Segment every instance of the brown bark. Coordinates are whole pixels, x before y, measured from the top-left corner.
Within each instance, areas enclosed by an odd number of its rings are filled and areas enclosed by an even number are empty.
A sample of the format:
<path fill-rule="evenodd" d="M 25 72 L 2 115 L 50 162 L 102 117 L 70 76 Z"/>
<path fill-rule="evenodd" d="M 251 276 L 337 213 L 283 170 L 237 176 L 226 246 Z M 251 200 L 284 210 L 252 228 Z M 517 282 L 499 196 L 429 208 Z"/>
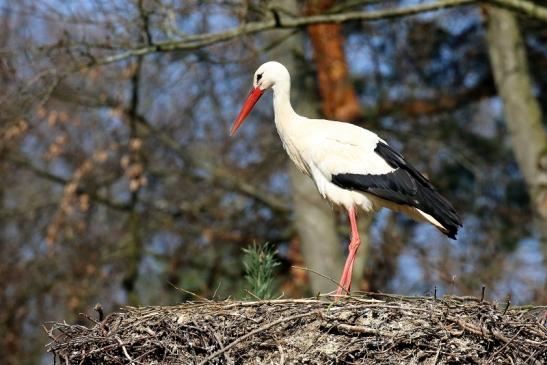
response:
<path fill-rule="evenodd" d="M 318 85 L 322 100 L 322 107 L 324 115 L 328 118 L 343 121 L 352 121 L 358 119 L 362 114 L 357 95 L 350 81 L 345 53 L 343 48 L 344 40 L 341 30 L 341 25 L 332 23 L 311 25 L 307 27 L 307 31 L 313 46 L 314 54 L 314 59 L 317 69 Z M 336 2 L 332 0 L 310 0 L 308 4 L 308 13 L 311 15 L 316 15 L 321 13 L 331 7 Z"/>
<path fill-rule="evenodd" d="M 344 38 L 340 24 L 327 23 L 307 26 L 307 31 L 311 41 L 314 54 L 314 59 L 316 67 L 319 91 L 321 96 L 321 102 L 323 113 L 326 118 L 348 122 L 361 120 L 363 115 L 356 91 L 351 83 L 344 48 Z M 370 243 L 368 233 L 371 219 L 367 217 L 361 217 L 359 224 L 361 239 L 361 246 L 354 266 L 353 279 L 355 288 L 359 287 L 370 288 L 370 283 L 366 282 L 359 284 L 363 277 L 369 254 Z M 309 0 L 307 10 L 308 14 L 313 15 L 321 14 L 336 3 L 332 0 Z"/>
<path fill-rule="evenodd" d="M 292 163 L 289 163 L 289 176 L 291 185 L 294 208 L 294 222 L 299 238 L 305 266 L 330 278 L 337 280 L 342 271 L 343 257 L 340 242 L 337 234 L 335 217 L 332 210 L 319 194 L 311 179 L 295 169 Z M 284 63 L 292 75 L 292 83 L 291 100 L 296 111 L 303 115 L 314 118 L 319 116 L 318 109 L 319 100 L 315 90 L 316 86 L 312 77 L 303 72 L 295 72 L 307 68 L 300 53 L 304 45 L 304 40 L 300 34 L 291 37 L 270 52 L 270 57 Z M 308 276 L 311 289 L 314 294 L 319 292 L 324 293 L 335 290 L 336 286 L 329 280 L 310 272 Z M 298 13 L 298 5 L 296 0 L 286 0 L 277 3 L 293 13 Z M 274 35 L 282 39 L 291 30 L 280 30 Z M 294 282 L 301 282 L 301 277 L 294 277 Z"/>
<path fill-rule="evenodd" d="M 356 93 L 349 76 L 347 59 L 344 50 L 344 38 L 341 25 L 332 23 L 310 25 L 306 28 L 312 44 L 315 64 L 317 68 L 317 77 L 323 112 L 326 118 L 348 122 L 355 121 L 361 119 L 363 113 Z M 359 229 L 361 237 L 361 246 L 354 267 L 353 274 L 354 288 L 370 288 L 370 283 L 363 281 L 366 263 L 369 258 L 370 248 L 368 229 L 372 220 L 368 217 L 362 217 L 359 221 Z M 321 14 L 337 2 L 331 0 L 309 0 L 307 11 L 310 15 Z"/>

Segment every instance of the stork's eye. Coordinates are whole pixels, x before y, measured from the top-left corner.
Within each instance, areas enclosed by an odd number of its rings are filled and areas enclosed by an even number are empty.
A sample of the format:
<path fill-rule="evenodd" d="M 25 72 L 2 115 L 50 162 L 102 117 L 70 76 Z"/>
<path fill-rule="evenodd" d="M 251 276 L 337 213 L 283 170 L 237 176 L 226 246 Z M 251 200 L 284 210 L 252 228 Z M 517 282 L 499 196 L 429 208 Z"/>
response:
<path fill-rule="evenodd" d="M 263 74 L 263 73 L 259 74 L 257 74 L 256 79 L 257 84 L 261 79 Z"/>

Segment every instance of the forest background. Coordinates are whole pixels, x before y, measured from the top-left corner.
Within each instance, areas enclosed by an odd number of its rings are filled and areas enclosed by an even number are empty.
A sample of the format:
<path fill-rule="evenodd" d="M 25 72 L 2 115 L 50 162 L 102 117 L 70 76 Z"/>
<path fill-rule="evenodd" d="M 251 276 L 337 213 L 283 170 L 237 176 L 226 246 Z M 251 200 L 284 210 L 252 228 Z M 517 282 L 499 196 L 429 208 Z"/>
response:
<path fill-rule="evenodd" d="M 241 249 L 270 242 L 281 264 L 276 270 L 276 295 L 300 297 L 333 290 L 335 284 L 301 266 L 337 280 L 341 272 L 348 235 L 346 217 L 324 202 L 309 179 L 297 172 L 288 161 L 274 129 L 270 96 L 265 96 L 235 139 L 227 133 L 250 86 L 255 68 L 271 58 L 283 62 L 293 74 L 293 105 L 302 115 L 348 121 L 377 132 L 426 174 L 460 212 L 465 226 L 453 242 L 432 228 L 386 210 L 362 223 L 363 240 L 354 277 L 354 289 L 428 295 L 436 287 L 439 294 L 479 295 L 484 285 L 489 299 L 501 301 L 510 295 L 512 303 L 547 303 L 547 147 L 544 112 L 547 108 L 547 2 L 519 0 L 473 1 L 469 0 L 403 1 L 361 0 L 256 1 L 108 0 L 0 0 L 0 289 L 0 356 L 6 364 L 50 363 L 43 347 L 47 339 L 40 326 L 48 320 L 82 321 L 78 313 L 89 312 L 98 301 L 108 314 L 123 305 L 169 305 L 193 298 L 177 288 L 211 299 L 248 297 Z"/>

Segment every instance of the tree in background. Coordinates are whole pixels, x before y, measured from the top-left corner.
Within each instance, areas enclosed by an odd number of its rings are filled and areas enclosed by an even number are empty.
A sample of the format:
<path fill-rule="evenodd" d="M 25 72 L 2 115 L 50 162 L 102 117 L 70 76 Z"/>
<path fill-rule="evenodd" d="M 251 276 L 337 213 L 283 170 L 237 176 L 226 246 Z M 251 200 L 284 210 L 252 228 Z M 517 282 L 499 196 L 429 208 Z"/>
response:
<path fill-rule="evenodd" d="M 311 25 L 306 28 L 312 45 L 319 89 L 321 96 L 323 114 L 325 118 L 347 122 L 356 122 L 363 119 L 363 113 L 354 86 L 351 82 L 349 75 L 348 66 L 344 49 L 344 38 L 340 24 L 327 23 Z M 370 250 L 369 228 L 370 220 L 359 220 L 362 241 L 353 274 L 356 284 L 361 282 Z M 336 2 L 329 0 L 310 0 L 307 5 L 307 12 L 312 15 L 320 14 L 329 10 Z M 360 285 L 361 289 L 370 290 L 372 286 L 371 281 L 367 280 Z"/>
<path fill-rule="evenodd" d="M 290 161 L 286 164 L 291 189 L 294 213 L 294 226 L 298 235 L 291 242 L 291 248 L 292 256 L 301 256 L 305 266 L 330 278 L 340 275 L 343 262 L 342 251 L 339 241 L 336 222 L 332 209 L 317 192 L 316 188 L 312 181 L 296 169 Z M 301 33 L 296 34 L 291 30 L 276 30 L 272 35 L 278 39 L 289 37 L 268 53 L 268 58 L 280 61 L 292 71 L 291 96 L 293 106 L 299 113 L 312 117 L 320 117 L 318 107 L 320 102 L 317 92 L 317 86 L 311 70 L 306 70 L 308 56 L 303 51 L 305 47 L 305 34 Z M 306 275 L 309 282 L 312 293 L 327 292 L 335 290 L 335 284 L 326 278 L 313 274 Z M 277 2 L 280 7 L 294 14 L 300 14 L 302 10 L 297 1 L 293 0 Z M 303 281 L 296 279 L 306 273 L 299 268 L 292 268 L 293 283 Z M 290 287 L 284 287 L 291 293 Z M 276 128 L 271 124 L 272 131 Z"/>
<path fill-rule="evenodd" d="M 499 74 L 509 71 L 495 64 L 497 49 L 522 66 L 528 60 L 528 77 L 540 109 L 546 104 L 544 8 L 535 9 L 522 25 L 521 47 L 503 47 L 499 30 L 473 6 L 389 20 L 385 18 L 443 5 L 388 3 L 318 1 L 320 16 L 344 24 L 312 27 L 310 7 L 258 2 L 137 1 L 132 2 L 88 1 L 67 6 L 63 1 L 0 2 L 0 80 L 0 296 L 0 357 L 7 363 L 36 363 L 46 339 L 37 329 L 45 320 L 71 317 L 85 323 L 79 312 L 87 312 L 100 300 L 107 312 L 124 304 L 169 304 L 198 295 L 216 299 L 241 294 L 245 284 L 240 248 L 268 241 L 277 248 L 281 260 L 280 281 L 289 281 L 295 242 L 301 240 L 306 265 L 337 279 L 345 233 L 308 179 L 287 169 L 287 161 L 273 128 L 270 101 L 263 99 L 237 140 L 226 135 L 257 66 L 270 57 L 283 57 L 293 70 L 295 103 L 302 114 L 355 121 L 380 134 L 430 177 L 465 216 L 465 227 L 456 244 L 449 243 L 432 229 L 382 211 L 369 229 L 368 285 L 378 290 L 423 294 L 437 285 L 441 292 L 477 295 L 484 283 L 493 299 L 513 293 L 513 301 L 545 302 L 545 264 L 538 261 L 540 248 L 531 218 L 538 202 L 516 149 L 525 146 L 507 138 L 539 118 L 519 118 L 519 130 L 512 129 L 506 100 L 507 124 L 503 123 L 500 100 L 518 96 L 504 90 Z M 334 288 L 309 274 L 314 293 Z M 307 287 L 293 286 L 293 296 L 308 294 Z M 534 161 L 538 148 L 527 157 Z M 536 171 L 542 165 L 529 163 Z"/>
<path fill-rule="evenodd" d="M 520 32 L 516 16 L 509 11 L 493 7 L 487 7 L 487 39 L 491 65 L 497 89 L 503 103 L 505 118 L 512 143 L 517 163 L 525 181 L 541 236 L 541 242 L 544 263 L 547 263 L 547 192 L 546 188 L 547 176 L 547 139 L 544 127 L 544 119 L 541 107 L 533 91 L 534 84 L 530 74 L 524 41 Z M 545 272 L 545 284 L 547 289 L 547 272 Z"/>

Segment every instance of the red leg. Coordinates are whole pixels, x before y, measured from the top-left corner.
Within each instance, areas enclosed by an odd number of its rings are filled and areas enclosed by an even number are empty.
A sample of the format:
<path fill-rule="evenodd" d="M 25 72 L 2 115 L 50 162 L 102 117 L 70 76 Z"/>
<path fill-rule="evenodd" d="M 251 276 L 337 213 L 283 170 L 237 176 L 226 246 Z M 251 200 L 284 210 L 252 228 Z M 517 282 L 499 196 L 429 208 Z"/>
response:
<path fill-rule="evenodd" d="M 360 244 L 360 239 L 357 227 L 356 215 L 353 207 L 348 210 L 348 214 L 350 222 L 351 228 L 351 240 L 348 247 L 349 251 L 344 268 L 340 281 L 339 286 L 336 292 L 336 295 L 342 295 L 349 292 L 351 287 L 351 281 L 353 266 L 358 248 Z"/>

